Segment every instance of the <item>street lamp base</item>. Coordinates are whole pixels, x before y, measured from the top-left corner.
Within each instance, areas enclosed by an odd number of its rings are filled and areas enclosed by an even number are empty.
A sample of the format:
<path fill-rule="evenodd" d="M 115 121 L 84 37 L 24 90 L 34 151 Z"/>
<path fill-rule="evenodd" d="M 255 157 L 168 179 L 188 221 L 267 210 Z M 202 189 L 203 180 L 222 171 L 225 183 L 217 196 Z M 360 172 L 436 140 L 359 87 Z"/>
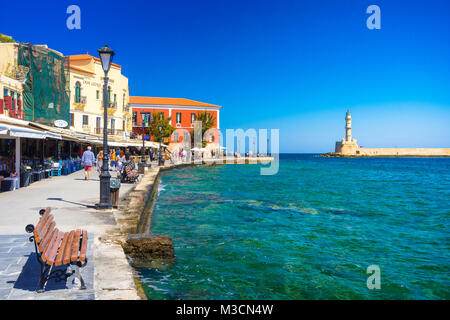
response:
<path fill-rule="evenodd" d="M 99 204 L 95 204 L 95 206 L 97 210 L 101 210 L 112 209 L 112 204 L 110 203 L 101 204 L 103 203 L 97 203 Z"/>

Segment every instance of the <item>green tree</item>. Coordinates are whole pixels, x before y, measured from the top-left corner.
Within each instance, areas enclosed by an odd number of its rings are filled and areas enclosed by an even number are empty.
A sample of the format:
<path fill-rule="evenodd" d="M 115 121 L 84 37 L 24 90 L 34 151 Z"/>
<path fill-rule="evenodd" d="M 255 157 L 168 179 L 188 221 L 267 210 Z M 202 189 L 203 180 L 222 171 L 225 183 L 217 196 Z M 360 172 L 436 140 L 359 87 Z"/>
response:
<path fill-rule="evenodd" d="M 160 142 L 161 139 L 168 138 L 170 137 L 175 129 L 174 127 L 170 125 L 170 123 L 171 117 L 170 117 L 166 119 L 164 117 L 164 113 L 162 112 L 151 113 L 152 119 L 148 125 L 150 136 L 154 137 L 153 141 Z M 162 126 L 161 136 L 159 130 L 159 126 Z"/>
<path fill-rule="evenodd" d="M 207 142 L 208 141 L 204 140 L 204 136 L 205 132 L 212 128 L 216 123 L 216 117 L 206 111 L 201 111 L 196 114 L 196 120 L 202 122 L 202 127 L 201 131 L 202 135 L 202 147 L 206 147 L 207 143 Z M 195 134 L 191 134 L 191 140 L 193 144 L 194 142 L 194 138 Z"/>

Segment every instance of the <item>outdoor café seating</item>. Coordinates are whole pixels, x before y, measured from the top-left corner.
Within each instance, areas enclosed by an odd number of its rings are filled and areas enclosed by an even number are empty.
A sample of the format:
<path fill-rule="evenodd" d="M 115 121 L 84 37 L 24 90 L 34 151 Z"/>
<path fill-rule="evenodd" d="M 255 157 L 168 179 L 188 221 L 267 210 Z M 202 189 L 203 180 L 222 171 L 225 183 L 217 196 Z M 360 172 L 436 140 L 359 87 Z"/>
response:
<path fill-rule="evenodd" d="M 62 162 L 63 161 L 58 161 L 60 162 L 56 162 L 52 163 L 52 164 L 50 175 L 53 176 L 61 176 Z"/>

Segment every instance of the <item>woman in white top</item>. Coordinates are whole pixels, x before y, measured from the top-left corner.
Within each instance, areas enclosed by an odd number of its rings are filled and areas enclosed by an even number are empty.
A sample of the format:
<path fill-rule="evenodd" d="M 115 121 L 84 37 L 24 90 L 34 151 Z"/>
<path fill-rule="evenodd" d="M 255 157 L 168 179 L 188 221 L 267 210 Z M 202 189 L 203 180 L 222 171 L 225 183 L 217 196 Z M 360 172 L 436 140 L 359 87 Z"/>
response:
<path fill-rule="evenodd" d="M 117 162 L 117 172 L 119 172 L 120 173 L 123 167 L 123 165 L 126 160 L 125 154 L 123 150 L 120 150 L 119 157 L 118 155 Z"/>

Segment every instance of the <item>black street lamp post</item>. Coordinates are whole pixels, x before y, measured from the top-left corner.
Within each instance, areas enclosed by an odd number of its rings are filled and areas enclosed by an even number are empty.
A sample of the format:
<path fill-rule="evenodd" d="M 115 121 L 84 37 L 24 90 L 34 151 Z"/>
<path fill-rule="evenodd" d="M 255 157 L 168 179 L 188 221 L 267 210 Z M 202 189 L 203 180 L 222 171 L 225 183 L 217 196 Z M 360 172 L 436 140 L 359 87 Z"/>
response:
<path fill-rule="evenodd" d="M 142 159 L 140 164 L 141 166 L 145 166 L 146 165 L 145 154 L 145 120 L 143 119 L 146 119 L 148 112 L 141 111 L 143 112 L 139 113 L 141 114 L 142 124 L 142 150 L 141 155 L 142 153 Z"/>
<path fill-rule="evenodd" d="M 103 154 L 102 167 L 100 177 L 100 203 L 96 206 L 100 209 L 108 209 L 113 208 L 110 199 L 110 180 L 111 176 L 109 172 L 109 151 L 107 138 L 107 108 L 109 103 L 108 90 L 108 74 L 114 54 L 114 51 L 106 45 L 98 50 L 103 70 L 105 75 L 104 80 L 103 97 L 104 117 L 103 140 Z"/>
<path fill-rule="evenodd" d="M 161 155 L 161 150 L 162 134 L 162 126 L 160 126 L 162 125 L 158 126 L 160 138 L 159 140 L 160 140 L 159 152 L 158 155 L 159 155 L 158 160 L 158 164 L 160 167 L 162 162 Z"/>

